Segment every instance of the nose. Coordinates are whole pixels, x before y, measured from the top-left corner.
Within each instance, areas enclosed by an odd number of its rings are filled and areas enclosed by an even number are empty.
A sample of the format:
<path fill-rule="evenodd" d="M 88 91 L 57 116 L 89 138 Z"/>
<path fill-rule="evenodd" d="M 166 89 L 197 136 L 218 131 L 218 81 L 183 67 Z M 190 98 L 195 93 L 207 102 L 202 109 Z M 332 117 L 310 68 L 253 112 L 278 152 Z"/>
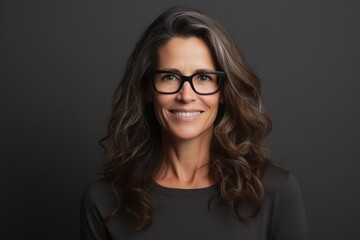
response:
<path fill-rule="evenodd" d="M 176 99 L 183 102 L 189 102 L 194 101 L 196 97 L 196 93 L 193 90 L 189 82 L 185 82 L 180 90 L 177 95 L 177 97 Z"/>

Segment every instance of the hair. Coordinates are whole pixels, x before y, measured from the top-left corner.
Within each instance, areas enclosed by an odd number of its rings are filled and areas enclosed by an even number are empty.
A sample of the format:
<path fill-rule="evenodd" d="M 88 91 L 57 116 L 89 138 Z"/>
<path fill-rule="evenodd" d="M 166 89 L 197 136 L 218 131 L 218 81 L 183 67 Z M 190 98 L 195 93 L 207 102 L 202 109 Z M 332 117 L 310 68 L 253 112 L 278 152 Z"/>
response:
<path fill-rule="evenodd" d="M 271 130 L 271 121 L 261 105 L 261 85 L 259 79 L 246 65 L 236 45 L 231 37 L 215 19 L 197 10 L 181 7 L 171 7 L 160 15 L 147 29 L 137 43 L 127 63 L 124 75 L 114 95 L 112 111 L 107 130 L 106 143 L 107 149 L 104 164 L 104 175 L 112 180 L 113 188 L 118 200 L 118 205 L 107 220 L 111 220 L 117 217 L 120 213 L 125 212 L 133 216 L 137 223 L 135 230 L 145 229 L 151 225 L 153 209 L 150 199 L 152 177 L 161 164 L 161 142 L 160 127 L 155 117 L 152 103 L 148 103 L 145 98 L 149 79 L 148 74 L 156 67 L 157 53 L 159 48 L 172 38 L 177 37 L 187 38 L 193 36 L 200 38 L 206 43 L 212 54 L 217 69 L 226 72 L 226 78 L 221 89 L 221 94 L 223 102 L 219 104 L 219 112 L 214 124 L 214 134 L 212 140 L 210 152 L 209 175 L 217 184 L 217 195 L 220 200 L 231 208 L 234 217 L 240 221 L 245 221 L 250 217 L 256 215 L 261 209 L 265 193 L 265 187 L 262 179 L 266 167 L 270 162 L 264 143 L 264 138 Z M 250 215 L 242 213 L 241 206 L 250 201 L 254 207 Z"/>

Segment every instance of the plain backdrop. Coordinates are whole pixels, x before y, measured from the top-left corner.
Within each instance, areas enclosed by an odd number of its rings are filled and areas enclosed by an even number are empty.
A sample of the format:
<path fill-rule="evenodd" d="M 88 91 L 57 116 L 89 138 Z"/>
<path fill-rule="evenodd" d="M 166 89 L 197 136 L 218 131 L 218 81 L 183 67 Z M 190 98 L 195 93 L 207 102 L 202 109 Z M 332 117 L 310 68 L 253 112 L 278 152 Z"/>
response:
<path fill-rule="evenodd" d="M 309 221 L 311 239 L 355 239 L 358 235 L 360 194 L 359 189 L 359 86 L 360 2 L 355 0 L 305 0 L 191 1 L 123 1 L 111 0 L 31 1 L 1 0 L 0 5 L 0 55 L 1 165 L 0 169 L 1 185 L 1 224 L 0 239 L 79 239 L 78 227 L 80 200 L 83 191 L 91 182 L 100 177 L 102 156 L 102 150 L 96 142 L 106 133 L 106 126 L 111 107 L 111 98 L 123 72 L 126 61 L 136 42 L 147 26 L 164 10 L 173 5 L 182 5 L 199 9 L 208 13 L 219 20 L 234 38 L 250 66 L 262 80 L 264 104 L 273 119 L 274 128 L 267 140 L 273 159 L 281 162 L 280 166 L 291 171 L 300 183 Z"/>

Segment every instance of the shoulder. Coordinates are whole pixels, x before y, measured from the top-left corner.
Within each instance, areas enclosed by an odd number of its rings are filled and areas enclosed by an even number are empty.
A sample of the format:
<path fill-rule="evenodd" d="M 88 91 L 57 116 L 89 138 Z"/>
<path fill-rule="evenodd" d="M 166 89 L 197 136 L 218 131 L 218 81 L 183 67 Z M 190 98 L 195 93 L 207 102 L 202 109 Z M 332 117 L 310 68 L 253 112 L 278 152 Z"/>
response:
<path fill-rule="evenodd" d="M 115 196 L 112 191 L 112 185 L 110 179 L 103 178 L 93 182 L 87 187 L 82 196 L 81 204 L 80 219 L 80 231 L 82 239 L 110 239 L 108 232 L 104 228 L 104 220 L 109 217 L 115 205 Z"/>
<path fill-rule="evenodd" d="M 271 164 L 269 165 L 268 165 L 265 171 L 263 179 L 267 193 L 271 195 L 284 194 L 284 193 L 289 194 L 300 194 L 300 188 L 298 183 L 295 177 L 288 171 L 281 168 L 277 166 Z"/>
<path fill-rule="evenodd" d="M 269 164 L 266 169 L 264 175 L 264 182 L 267 187 L 272 189 L 273 190 L 277 190 L 282 188 L 285 184 L 287 180 L 289 175 L 289 171 L 283 169 L 274 165 L 270 164 Z"/>
<path fill-rule="evenodd" d="M 272 234 L 274 239 L 286 239 L 301 240 L 308 239 L 307 220 L 301 192 L 298 182 L 292 174 L 285 170 L 273 165 L 269 165 L 266 170 L 264 176 L 264 181 L 266 189 L 266 201 L 272 212 Z"/>
<path fill-rule="evenodd" d="M 110 179 L 106 178 L 101 178 L 97 180 L 96 180 L 89 184 L 84 192 L 83 197 L 87 197 L 96 200 L 98 196 L 103 195 L 105 195 L 110 194 L 108 193 L 112 191 L 112 184 Z"/>
<path fill-rule="evenodd" d="M 114 193 L 111 180 L 107 178 L 102 178 L 95 181 L 94 181 L 87 187 L 82 196 L 82 203 L 83 207 L 97 209 L 101 215 L 105 215 L 112 211 L 112 209 L 116 204 L 116 196 Z"/>

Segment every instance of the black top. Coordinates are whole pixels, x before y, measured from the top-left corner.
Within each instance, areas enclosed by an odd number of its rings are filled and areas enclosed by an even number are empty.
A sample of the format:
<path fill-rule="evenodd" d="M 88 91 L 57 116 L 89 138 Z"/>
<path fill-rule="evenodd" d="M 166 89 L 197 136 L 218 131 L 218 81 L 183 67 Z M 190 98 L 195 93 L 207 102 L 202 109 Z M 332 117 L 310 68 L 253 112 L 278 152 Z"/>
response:
<path fill-rule="evenodd" d="M 217 199 L 211 201 L 210 213 L 208 209 L 208 200 L 216 191 L 216 185 L 198 189 L 178 189 L 163 187 L 153 181 L 152 185 L 153 193 L 151 197 L 152 204 L 155 208 L 153 212 L 153 221 L 151 226 L 145 230 L 138 232 L 133 231 L 134 223 L 134 218 L 124 213 L 118 217 L 106 227 L 102 227 L 102 221 L 111 214 L 116 205 L 116 199 L 109 179 L 101 179 L 93 183 L 85 192 L 82 199 L 80 225 L 82 240 L 102 240 L 106 239 L 123 240 L 131 239 L 135 240 L 142 239 L 152 239 L 156 240 L 167 239 L 178 240 L 201 239 L 228 239 L 263 240 L 267 239 L 276 240 L 303 240 L 308 239 L 307 222 L 300 189 L 295 178 L 286 171 L 271 165 L 266 170 L 264 178 L 266 189 L 266 194 L 264 204 L 259 214 L 246 223 L 235 220 L 229 207 L 223 204 Z"/>

